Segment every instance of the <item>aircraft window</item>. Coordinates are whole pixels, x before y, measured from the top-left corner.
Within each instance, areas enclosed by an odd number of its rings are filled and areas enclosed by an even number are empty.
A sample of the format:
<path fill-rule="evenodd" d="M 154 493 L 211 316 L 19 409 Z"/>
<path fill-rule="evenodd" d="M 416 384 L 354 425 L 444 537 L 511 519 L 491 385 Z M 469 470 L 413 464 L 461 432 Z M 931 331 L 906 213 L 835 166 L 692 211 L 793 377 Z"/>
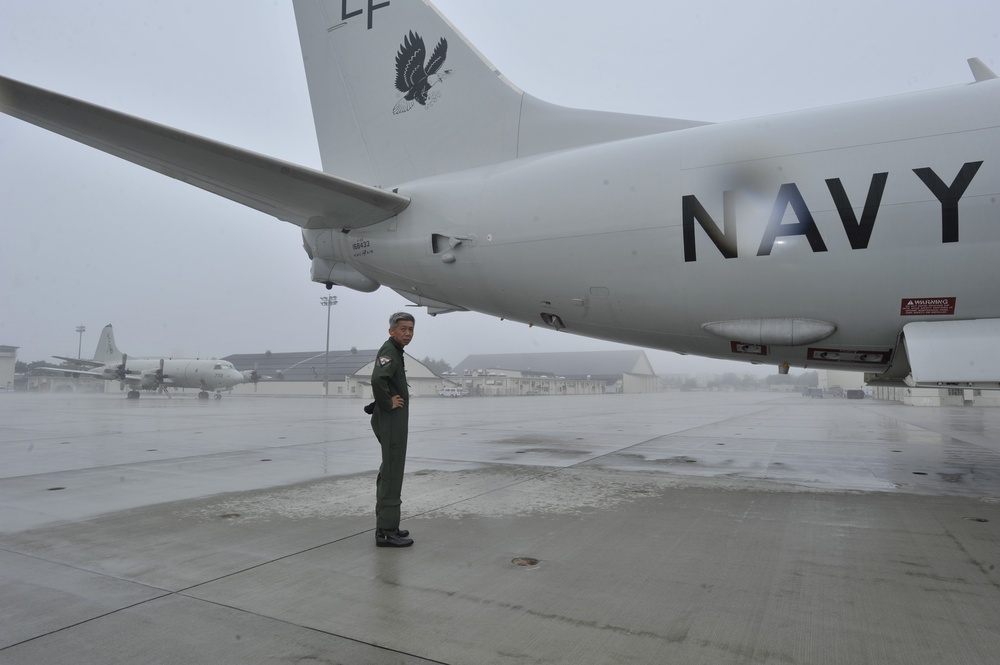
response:
<path fill-rule="evenodd" d="M 215 370 L 219 370 L 222 369 L 222 365 L 220 364 L 216 364 L 214 367 Z"/>

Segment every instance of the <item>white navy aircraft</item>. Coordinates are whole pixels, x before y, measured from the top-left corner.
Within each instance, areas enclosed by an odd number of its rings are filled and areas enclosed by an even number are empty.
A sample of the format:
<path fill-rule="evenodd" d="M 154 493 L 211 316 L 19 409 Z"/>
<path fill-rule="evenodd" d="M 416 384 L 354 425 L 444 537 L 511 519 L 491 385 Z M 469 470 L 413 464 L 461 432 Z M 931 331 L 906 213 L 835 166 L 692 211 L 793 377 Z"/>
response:
<path fill-rule="evenodd" d="M 696 355 L 777 365 L 862 371 L 881 384 L 1000 388 L 1000 296 L 993 290 L 1000 273 L 1000 81 L 980 60 L 971 59 L 971 82 L 936 90 L 723 124 L 570 109 L 549 104 L 516 88 L 426 0 L 295 0 L 294 5 L 324 170 L 309 169 L 116 112 L 6 78 L 0 79 L 0 109 L 14 116 L 300 226 L 314 281 L 369 292 L 386 285 L 432 314 L 468 310 L 596 338 Z"/>
<path fill-rule="evenodd" d="M 138 399 L 142 390 L 158 390 L 169 396 L 168 388 L 188 388 L 199 389 L 198 399 L 208 399 L 209 393 L 214 392 L 216 399 L 221 399 L 221 392 L 244 382 L 255 382 L 259 379 L 256 369 L 240 373 L 229 361 L 214 359 L 150 357 L 134 358 L 122 353 L 116 345 L 112 325 L 108 324 L 103 329 L 92 360 L 53 356 L 86 369 L 73 369 L 39 368 L 46 371 L 77 375 L 93 376 L 110 381 L 119 381 L 122 390 L 129 386 L 128 399 Z"/>

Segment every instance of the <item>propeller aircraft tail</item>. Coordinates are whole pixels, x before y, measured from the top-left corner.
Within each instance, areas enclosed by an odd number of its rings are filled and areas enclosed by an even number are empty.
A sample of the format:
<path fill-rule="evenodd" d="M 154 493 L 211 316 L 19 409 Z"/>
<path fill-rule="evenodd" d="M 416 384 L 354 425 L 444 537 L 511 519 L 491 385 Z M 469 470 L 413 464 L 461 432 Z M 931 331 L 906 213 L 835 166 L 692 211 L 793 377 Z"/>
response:
<path fill-rule="evenodd" d="M 116 345 L 112 325 L 108 324 L 103 329 L 98 341 L 93 360 L 97 362 L 107 364 L 114 363 L 121 360 L 124 365 L 123 354 Z"/>

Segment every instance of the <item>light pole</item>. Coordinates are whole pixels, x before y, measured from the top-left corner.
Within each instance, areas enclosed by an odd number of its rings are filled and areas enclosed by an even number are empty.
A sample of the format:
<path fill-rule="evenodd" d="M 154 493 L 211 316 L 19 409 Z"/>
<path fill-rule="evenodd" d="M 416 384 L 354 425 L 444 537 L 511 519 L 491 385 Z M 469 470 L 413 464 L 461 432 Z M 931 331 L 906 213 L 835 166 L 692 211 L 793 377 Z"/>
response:
<path fill-rule="evenodd" d="M 324 386 L 324 393 L 325 397 L 329 397 L 329 348 L 330 326 L 330 310 L 332 306 L 337 304 L 337 296 L 320 296 L 321 304 L 327 308 L 327 325 L 326 340 L 325 363 Z"/>
<path fill-rule="evenodd" d="M 82 358 L 81 351 L 82 353 L 82 335 L 86 329 L 84 325 L 76 326 L 76 332 L 79 333 L 78 355 L 78 359 Z"/>

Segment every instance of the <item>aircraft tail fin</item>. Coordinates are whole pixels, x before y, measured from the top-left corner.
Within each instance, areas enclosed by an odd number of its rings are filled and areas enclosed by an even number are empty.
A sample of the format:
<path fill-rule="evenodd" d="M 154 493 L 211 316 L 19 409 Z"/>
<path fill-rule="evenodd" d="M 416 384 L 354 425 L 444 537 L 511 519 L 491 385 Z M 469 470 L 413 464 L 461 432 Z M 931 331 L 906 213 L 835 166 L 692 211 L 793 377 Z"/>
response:
<path fill-rule="evenodd" d="M 123 354 L 116 345 L 112 325 L 108 324 L 103 329 L 96 348 L 93 360 L 106 364 L 115 363 L 121 363 Z"/>
<path fill-rule="evenodd" d="M 426 0 L 396 0 L 380 3 L 351 3 L 332 0 L 293 0 L 324 171 L 343 177 L 387 188 L 417 178 L 486 165 L 544 152 L 705 124 L 699 122 L 568 109 L 548 104 L 523 93 L 504 77 Z"/>
<path fill-rule="evenodd" d="M 976 82 L 980 82 L 988 80 L 992 80 L 998 78 L 997 74 L 994 72 L 984 63 L 978 58 L 978 57 L 974 57 L 967 60 Z"/>

